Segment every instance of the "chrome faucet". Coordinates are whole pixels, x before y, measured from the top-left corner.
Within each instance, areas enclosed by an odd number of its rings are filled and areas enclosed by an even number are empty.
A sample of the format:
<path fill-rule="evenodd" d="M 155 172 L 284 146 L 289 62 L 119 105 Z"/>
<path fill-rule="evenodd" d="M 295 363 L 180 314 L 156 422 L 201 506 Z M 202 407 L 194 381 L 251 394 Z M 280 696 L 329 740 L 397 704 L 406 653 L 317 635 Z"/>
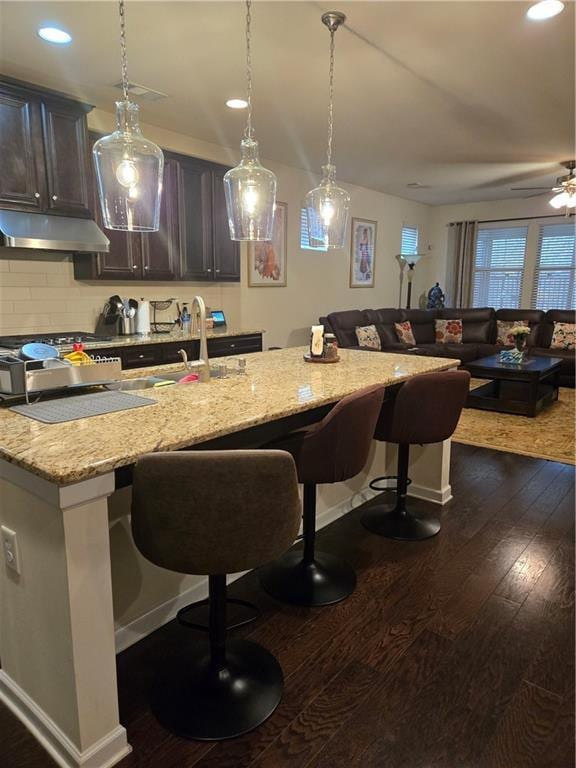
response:
<path fill-rule="evenodd" d="M 200 339 L 199 360 L 189 362 L 186 351 L 182 349 L 178 351 L 182 358 L 184 365 L 187 370 L 198 372 L 200 382 L 210 382 L 210 372 L 207 345 L 206 318 L 206 309 L 204 299 L 200 296 L 195 296 L 192 301 L 191 308 L 191 313 L 194 318 L 198 317 L 199 321 L 199 331 Z"/>

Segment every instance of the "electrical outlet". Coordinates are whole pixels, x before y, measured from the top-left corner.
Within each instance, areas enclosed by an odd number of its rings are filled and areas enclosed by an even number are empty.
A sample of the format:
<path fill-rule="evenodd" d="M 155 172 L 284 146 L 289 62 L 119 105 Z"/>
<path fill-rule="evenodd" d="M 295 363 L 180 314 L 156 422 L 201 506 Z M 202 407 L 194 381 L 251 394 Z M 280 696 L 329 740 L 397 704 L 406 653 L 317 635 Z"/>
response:
<path fill-rule="evenodd" d="M 16 532 L 5 526 L 1 526 L 1 532 L 2 544 L 6 566 L 14 571 L 18 574 L 20 574 L 20 563 L 18 549 Z"/>

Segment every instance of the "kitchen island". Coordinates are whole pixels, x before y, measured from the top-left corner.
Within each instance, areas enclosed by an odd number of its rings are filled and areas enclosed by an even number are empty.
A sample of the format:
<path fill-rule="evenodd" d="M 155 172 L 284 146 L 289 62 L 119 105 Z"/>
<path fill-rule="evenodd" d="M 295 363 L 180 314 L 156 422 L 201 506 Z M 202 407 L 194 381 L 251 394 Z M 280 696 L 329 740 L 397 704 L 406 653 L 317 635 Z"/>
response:
<path fill-rule="evenodd" d="M 376 382 L 393 387 L 418 374 L 455 368 L 458 360 L 342 350 L 340 364 L 320 365 L 303 362 L 304 347 L 246 355 L 247 373 L 211 381 L 142 391 L 155 402 L 143 408 L 54 425 L 43 424 L 0 408 L 0 524 L 17 534 L 19 572 L 4 567 L 0 629 L 0 696 L 62 765 L 101 768 L 115 764 L 129 751 L 125 731 L 119 723 L 115 667 L 115 629 L 110 548 L 109 507 L 116 507 L 114 519 L 129 512 L 128 487 L 130 468 L 143 453 L 219 445 L 231 447 L 253 446 L 273 429 L 276 434 L 321 417 L 338 399 Z M 449 443 L 424 448 L 424 473 L 434 474 L 440 501 L 449 498 L 448 472 Z M 350 508 L 350 498 L 360 487 L 341 483 L 339 504 Z M 376 445 L 367 473 L 384 468 Z M 152 574 L 161 579 L 161 569 L 149 570 L 142 582 Z M 411 472 L 415 487 L 419 482 L 417 466 Z M 334 497 L 326 495 L 325 507 L 334 507 Z M 164 366 L 165 373 L 183 366 Z"/>

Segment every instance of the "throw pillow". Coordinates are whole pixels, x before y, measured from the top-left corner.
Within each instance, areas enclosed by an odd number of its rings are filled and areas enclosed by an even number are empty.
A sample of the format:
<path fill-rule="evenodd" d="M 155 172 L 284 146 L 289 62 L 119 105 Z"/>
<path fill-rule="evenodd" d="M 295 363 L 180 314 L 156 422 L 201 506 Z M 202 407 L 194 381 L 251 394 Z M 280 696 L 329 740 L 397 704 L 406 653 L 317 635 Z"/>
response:
<path fill-rule="evenodd" d="M 396 334 L 399 342 L 406 343 L 406 344 L 415 345 L 416 343 L 412 328 L 410 321 L 406 321 L 401 323 L 394 323 Z"/>
<path fill-rule="evenodd" d="M 462 319 L 435 319 L 435 339 L 437 343 L 445 344 L 450 343 L 462 343 L 463 328 Z"/>
<path fill-rule="evenodd" d="M 522 326 L 528 326 L 528 323 L 524 321 L 505 321 L 497 320 L 497 334 L 496 345 L 504 345 L 513 346 L 515 342 L 514 336 L 510 334 L 511 328 Z"/>
<path fill-rule="evenodd" d="M 381 350 L 381 341 L 375 325 L 368 325 L 370 326 L 356 327 L 355 332 L 360 347 L 365 347 L 378 350 Z"/>
<path fill-rule="evenodd" d="M 554 329 L 550 349 L 562 349 L 574 351 L 576 348 L 576 324 L 558 322 L 554 322 Z"/>

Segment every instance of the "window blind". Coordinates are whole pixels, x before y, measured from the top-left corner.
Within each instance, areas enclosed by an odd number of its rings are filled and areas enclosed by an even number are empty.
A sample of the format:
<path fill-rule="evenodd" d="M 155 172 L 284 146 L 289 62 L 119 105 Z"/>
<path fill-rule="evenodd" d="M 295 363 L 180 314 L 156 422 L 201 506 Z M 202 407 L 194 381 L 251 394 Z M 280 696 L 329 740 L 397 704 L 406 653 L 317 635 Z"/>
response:
<path fill-rule="evenodd" d="M 310 244 L 309 236 L 307 212 L 305 207 L 302 207 L 300 214 L 300 248 L 304 249 L 325 252 L 328 250 L 325 246 L 314 246 Z"/>
<path fill-rule="evenodd" d="M 575 228 L 572 222 L 540 225 L 537 263 L 535 273 L 531 301 L 532 308 L 544 310 L 553 309 L 576 309 L 576 292 L 575 288 L 576 266 Z"/>
<path fill-rule="evenodd" d="M 526 252 L 528 226 L 516 226 L 497 228 L 479 228 L 475 251 L 472 298 L 472 307 L 518 308 L 520 304 Z"/>
<path fill-rule="evenodd" d="M 400 253 L 403 255 L 414 255 L 418 253 L 418 229 L 414 227 L 403 225 L 401 236 L 401 248 Z"/>

